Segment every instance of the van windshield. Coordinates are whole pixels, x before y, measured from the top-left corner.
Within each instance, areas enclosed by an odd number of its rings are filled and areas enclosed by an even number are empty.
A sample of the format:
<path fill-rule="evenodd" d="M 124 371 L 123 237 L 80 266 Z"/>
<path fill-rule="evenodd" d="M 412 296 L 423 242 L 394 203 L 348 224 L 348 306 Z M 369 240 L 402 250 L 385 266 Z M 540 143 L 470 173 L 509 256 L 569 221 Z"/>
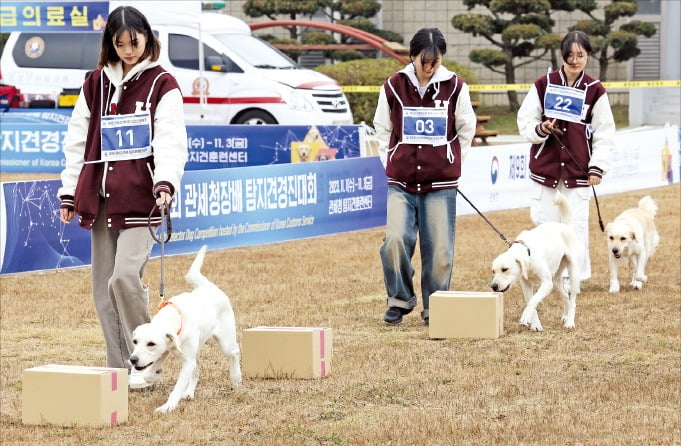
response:
<path fill-rule="evenodd" d="M 298 67 L 296 63 L 266 42 L 252 35 L 238 34 L 214 34 L 215 37 L 249 64 L 258 68 L 273 69 L 297 69 Z"/>

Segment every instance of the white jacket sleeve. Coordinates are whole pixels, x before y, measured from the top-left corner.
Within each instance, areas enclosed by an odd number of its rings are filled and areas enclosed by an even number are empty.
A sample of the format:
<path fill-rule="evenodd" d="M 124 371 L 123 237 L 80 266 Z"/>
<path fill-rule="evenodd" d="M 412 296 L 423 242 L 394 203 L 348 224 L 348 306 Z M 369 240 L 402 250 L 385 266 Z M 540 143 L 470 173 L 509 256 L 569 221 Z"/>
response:
<path fill-rule="evenodd" d="M 58 190 L 57 197 L 70 196 L 74 196 L 76 187 L 80 173 L 84 164 L 84 160 L 85 148 L 89 125 L 90 117 L 90 111 L 82 90 L 81 90 L 68 124 L 64 144 L 65 166 L 60 175 L 62 185 Z"/>
<path fill-rule="evenodd" d="M 384 167 L 387 165 L 387 153 L 393 126 L 390 116 L 390 109 L 387 101 L 387 97 L 385 91 L 385 86 L 383 86 L 380 91 L 376 110 L 373 122 L 374 127 L 379 144 L 378 150 L 380 159 Z"/>
<path fill-rule="evenodd" d="M 477 118 L 473 109 L 472 104 L 470 99 L 469 88 L 467 84 L 463 84 L 462 89 L 458 97 L 455 109 L 455 125 L 461 149 L 462 162 L 464 161 L 471 147 L 475 134 L 477 123 Z"/>
<path fill-rule="evenodd" d="M 610 153 L 614 148 L 614 137 L 616 128 L 607 93 L 601 96 L 593 106 L 591 127 L 593 132 L 592 137 L 592 154 L 589 163 L 589 167 L 595 166 L 602 170 L 604 175 L 610 168 Z"/>
<path fill-rule="evenodd" d="M 154 130 L 152 142 L 154 153 L 155 172 L 153 180 L 155 184 L 164 181 L 172 183 L 175 193 L 178 193 L 186 162 L 188 158 L 187 135 L 184 117 L 183 102 L 181 94 L 177 88 L 167 92 L 161 99 L 156 108 L 154 122 Z"/>
<path fill-rule="evenodd" d="M 543 143 L 549 137 L 547 135 L 543 137 L 537 134 L 536 127 L 542 122 L 543 108 L 542 103 L 540 99 L 535 85 L 533 84 L 522 103 L 517 115 L 517 124 L 520 135 L 524 137 L 526 141 L 535 144 Z"/>

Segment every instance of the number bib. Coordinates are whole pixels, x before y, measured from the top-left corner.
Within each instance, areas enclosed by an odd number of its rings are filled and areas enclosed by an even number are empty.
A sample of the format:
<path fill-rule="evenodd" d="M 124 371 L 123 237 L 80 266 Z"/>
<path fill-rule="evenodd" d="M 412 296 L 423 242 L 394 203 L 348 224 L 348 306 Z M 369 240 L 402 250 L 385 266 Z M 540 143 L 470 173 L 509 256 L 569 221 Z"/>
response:
<path fill-rule="evenodd" d="M 448 107 L 403 107 L 402 132 L 402 142 L 412 144 L 427 144 L 437 146 L 447 144 L 447 129 Z"/>
<path fill-rule="evenodd" d="M 111 115 L 101 117 L 101 157 L 102 161 L 114 161 L 144 158 L 152 155 L 151 140 L 151 118 L 149 113 L 141 114 Z"/>
<path fill-rule="evenodd" d="M 586 91 L 570 87 L 549 84 L 544 95 L 544 115 L 550 118 L 555 118 L 567 121 L 579 123 L 586 117 L 586 112 L 588 108 L 584 104 L 586 96 Z"/>

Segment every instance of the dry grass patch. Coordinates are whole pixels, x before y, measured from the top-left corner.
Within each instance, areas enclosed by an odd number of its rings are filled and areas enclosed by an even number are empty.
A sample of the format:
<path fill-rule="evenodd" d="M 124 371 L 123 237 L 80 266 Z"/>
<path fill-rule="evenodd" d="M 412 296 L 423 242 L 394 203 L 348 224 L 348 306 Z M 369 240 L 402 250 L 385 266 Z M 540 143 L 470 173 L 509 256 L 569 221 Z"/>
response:
<path fill-rule="evenodd" d="M 330 376 L 321 380 L 245 380 L 240 390 L 230 390 L 227 361 L 212 340 L 203 348 L 199 363 L 201 377 L 194 401 L 182 401 L 176 412 L 161 416 L 152 412 L 167 399 L 177 373 L 178 361 L 170 358 L 164 380 L 151 390 L 129 394 L 130 421 L 114 428 L 32 427 L 21 425 L 21 370 L 45 363 L 104 365 L 104 344 L 91 300 L 89 268 L 1 277 L 1 422 L 2 444 L 246 444 L 250 445 L 461 444 L 644 444 L 665 445 L 680 444 L 679 421 L 681 278 L 680 189 L 678 185 L 600 197 L 601 211 L 606 222 L 649 192 L 661 206 L 657 220 L 662 242 L 648 269 L 649 283 L 638 293 L 624 284 L 619 295 L 608 294 L 607 253 L 592 204 L 591 250 L 593 274 L 578 299 L 575 331 L 562 329 L 559 295 L 553 293 L 539 306 L 545 331 L 533 334 L 517 323 L 523 306 L 520 288 L 515 287 L 505 295 L 505 335 L 497 340 L 430 340 L 416 310 L 399 327 L 386 326 L 380 319 L 386 305 L 378 250 L 382 240 L 383 228 L 300 241 L 208 252 L 203 271 L 231 296 L 240 331 L 257 325 L 328 326 L 334 329 L 334 358 Z M 506 246 L 476 214 L 458 218 L 453 290 L 489 290 L 492 259 Z M 527 209 L 489 213 L 488 217 L 509 239 L 530 225 Z M 167 296 L 186 290 L 182 278 L 194 256 L 167 257 L 165 275 Z M 160 261 L 155 258 L 150 263 L 145 277 L 152 290 L 151 309 L 157 304 Z"/>

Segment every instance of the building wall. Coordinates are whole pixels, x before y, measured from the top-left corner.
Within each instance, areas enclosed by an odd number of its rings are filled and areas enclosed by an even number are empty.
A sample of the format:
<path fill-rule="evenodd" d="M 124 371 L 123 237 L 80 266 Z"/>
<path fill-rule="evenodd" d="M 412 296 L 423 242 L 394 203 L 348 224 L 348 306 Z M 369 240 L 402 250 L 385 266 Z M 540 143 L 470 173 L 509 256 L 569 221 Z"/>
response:
<path fill-rule="evenodd" d="M 409 40 L 417 30 L 423 27 L 437 27 L 442 31 L 448 43 L 447 58 L 470 67 L 476 75 L 479 83 L 485 84 L 494 83 L 505 83 L 504 73 L 495 73 L 481 65 L 470 61 L 469 54 L 471 50 L 482 48 L 496 48 L 483 37 L 475 37 L 455 29 L 450 22 L 456 14 L 473 13 L 488 14 L 488 10 L 480 6 L 469 11 L 461 0 L 382 0 L 383 6 L 376 18 L 377 27 L 401 34 L 404 38 L 404 44 L 408 47 Z M 546 72 L 550 65 L 550 58 L 548 54 L 544 59 L 516 68 L 516 83 L 530 83 Z M 555 21 L 554 32 L 562 35 L 579 20 L 589 19 L 583 12 L 557 13 L 552 17 Z M 630 80 L 631 62 L 617 63 L 611 62 L 608 69 L 608 81 Z M 242 8 L 243 0 L 231 0 L 226 3 L 225 12 L 241 18 L 247 22 L 262 21 L 266 18 L 253 18 L 245 16 Z M 506 104 L 506 93 L 483 94 L 483 102 L 497 104 Z M 611 91 L 611 102 L 616 104 L 621 103 L 628 104 L 628 90 Z M 597 60 L 590 58 L 586 70 L 596 78 L 599 73 L 599 65 Z M 274 28 L 268 28 L 265 32 L 285 37 L 289 36 Z M 608 0 L 598 0 L 599 6 L 598 15 L 602 15 L 602 7 L 611 2 Z M 659 0 L 640 0 L 639 3 L 654 2 Z M 642 16 L 641 20 L 648 20 L 651 16 Z M 661 0 L 663 2 L 676 0 Z"/>

